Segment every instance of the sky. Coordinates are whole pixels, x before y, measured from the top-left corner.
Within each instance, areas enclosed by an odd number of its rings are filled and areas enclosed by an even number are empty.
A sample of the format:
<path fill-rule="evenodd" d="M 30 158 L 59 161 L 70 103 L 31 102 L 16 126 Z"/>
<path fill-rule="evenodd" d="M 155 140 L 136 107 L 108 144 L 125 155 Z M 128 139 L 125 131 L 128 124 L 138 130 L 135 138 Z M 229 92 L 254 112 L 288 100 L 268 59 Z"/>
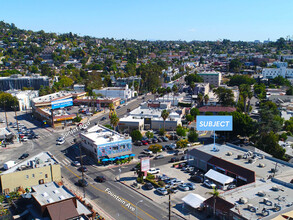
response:
<path fill-rule="evenodd" d="M 87 35 L 100 38 L 104 37 L 118 39 L 157 40 L 183 40 L 187 41 L 198 40 L 212 40 L 229 39 L 233 41 L 276 40 L 281 37 L 285 38 L 289 36 L 293 39 L 293 0 L 188 0 L 90 0 L 85 0 L 81 1 L 71 0 L 51 0 L 47 1 L 37 0 L 2 0 L 0 6 L 0 20 L 9 23 L 14 23 L 18 28 L 36 31 L 43 30 L 47 32 L 62 33 L 72 32 L 82 36 Z"/>

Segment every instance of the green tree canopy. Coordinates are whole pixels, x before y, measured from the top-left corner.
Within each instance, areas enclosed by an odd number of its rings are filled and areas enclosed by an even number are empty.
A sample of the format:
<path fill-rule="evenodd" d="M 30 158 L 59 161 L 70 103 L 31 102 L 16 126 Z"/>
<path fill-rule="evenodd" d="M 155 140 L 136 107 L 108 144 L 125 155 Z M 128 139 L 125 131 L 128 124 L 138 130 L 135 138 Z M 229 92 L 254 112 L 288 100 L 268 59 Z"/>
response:
<path fill-rule="evenodd" d="M 152 145 L 150 145 L 148 149 L 154 153 L 162 152 L 161 151 L 162 149 L 162 145 L 156 144 Z"/>
<path fill-rule="evenodd" d="M 133 130 L 130 135 L 131 136 L 133 141 L 137 141 L 142 139 L 142 135 L 140 131 L 138 130 Z"/>
<path fill-rule="evenodd" d="M 199 110 L 196 108 L 191 108 L 190 113 L 191 115 L 195 117 L 200 114 Z"/>
<path fill-rule="evenodd" d="M 235 104 L 234 101 L 234 94 L 231 89 L 226 88 L 222 87 L 218 87 L 218 88 L 213 90 L 214 94 L 216 95 L 218 99 L 220 104 L 223 106 L 233 106 Z"/>
<path fill-rule="evenodd" d="M 176 131 L 177 135 L 182 137 L 186 136 L 186 129 L 181 126 L 177 126 Z"/>
<path fill-rule="evenodd" d="M 183 139 L 179 140 L 176 142 L 176 148 L 186 148 L 187 147 L 189 142 L 187 141 L 189 140 Z"/>
<path fill-rule="evenodd" d="M 198 141 L 198 135 L 196 131 L 190 131 L 188 135 L 188 141 L 190 142 L 194 142 Z"/>
<path fill-rule="evenodd" d="M 8 93 L 2 92 L 0 92 L 0 106 L 3 110 L 5 105 L 5 109 L 6 111 L 9 110 L 14 110 L 14 106 L 17 106 L 16 108 L 18 108 L 18 100 L 17 98 Z"/>
<path fill-rule="evenodd" d="M 246 84 L 251 85 L 255 83 L 255 80 L 249 76 L 245 75 L 235 75 L 231 77 L 229 82 L 228 83 L 229 86 L 240 86 L 242 84 Z"/>
<path fill-rule="evenodd" d="M 154 136 L 153 132 L 149 131 L 147 131 L 145 135 L 146 135 L 147 138 L 153 138 Z"/>

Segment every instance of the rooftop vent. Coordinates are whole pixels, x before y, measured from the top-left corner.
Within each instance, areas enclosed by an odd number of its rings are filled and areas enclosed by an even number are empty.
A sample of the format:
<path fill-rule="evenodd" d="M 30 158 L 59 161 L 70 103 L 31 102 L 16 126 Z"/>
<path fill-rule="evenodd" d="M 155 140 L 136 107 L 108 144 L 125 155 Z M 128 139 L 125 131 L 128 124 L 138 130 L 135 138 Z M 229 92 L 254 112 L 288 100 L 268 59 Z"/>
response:
<path fill-rule="evenodd" d="M 53 193 L 56 194 L 61 193 L 57 190 L 54 190 Z"/>
<path fill-rule="evenodd" d="M 279 187 L 275 185 L 276 186 L 274 186 L 270 189 L 273 191 L 279 191 Z"/>
<path fill-rule="evenodd" d="M 66 198 L 62 195 L 58 197 L 60 201 L 61 200 L 64 200 Z"/>
<path fill-rule="evenodd" d="M 49 203 L 53 203 L 55 201 L 51 198 L 48 198 L 47 201 Z"/>
<path fill-rule="evenodd" d="M 267 194 L 263 191 L 259 191 L 257 194 L 258 196 L 263 197 Z"/>
<path fill-rule="evenodd" d="M 260 169 L 261 168 L 265 167 L 265 164 L 261 163 L 259 165 Z"/>
<path fill-rule="evenodd" d="M 49 195 L 47 194 L 49 193 L 45 192 L 41 194 L 43 197 L 47 197 Z"/>
<path fill-rule="evenodd" d="M 239 203 L 242 204 L 246 204 L 248 201 L 249 200 L 245 197 L 241 197 L 239 200 Z"/>

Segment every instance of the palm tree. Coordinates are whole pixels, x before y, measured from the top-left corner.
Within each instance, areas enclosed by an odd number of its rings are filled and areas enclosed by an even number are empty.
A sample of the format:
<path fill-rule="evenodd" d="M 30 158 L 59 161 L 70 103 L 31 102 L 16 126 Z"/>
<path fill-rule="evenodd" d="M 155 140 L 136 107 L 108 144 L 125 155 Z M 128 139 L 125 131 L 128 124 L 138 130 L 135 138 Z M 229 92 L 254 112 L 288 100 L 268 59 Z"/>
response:
<path fill-rule="evenodd" d="M 249 92 L 248 93 L 248 100 L 247 113 L 249 113 L 250 103 L 251 98 L 253 97 L 253 93 L 251 91 Z"/>
<path fill-rule="evenodd" d="M 165 129 L 165 122 L 168 117 L 169 117 L 169 113 L 166 109 L 162 111 L 161 114 L 162 119 L 163 117 L 164 123 L 164 131 Z"/>
<path fill-rule="evenodd" d="M 215 218 L 216 209 L 215 205 L 216 207 L 216 198 L 220 196 L 220 192 L 218 191 L 216 187 L 213 187 L 213 191 L 211 192 L 205 192 L 208 194 L 212 195 L 214 201 L 212 202 L 214 202 L 213 207 L 213 214 Z"/>
<path fill-rule="evenodd" d="M 239 87 L 240 95 L 241 95 L 243 99 L 244 109 L 244 113 L 246 113 L 246 106 L 247 98 L 249 94 L 251 91 L 250 85 L 246 84 L 241 84 Z"/>
<path fill-rule="evenodd" d="M 173 105 L 175 105 L 174 102 L 175 93 L 177 93 L 178 89 L 178 87 L 174 84 L 172 88 L 173 94 Z"/>
<path fill-rule="evenodd" d="M 199 92 L 198 97 L 199 106 L 201 106 L 202 102 L 204 98 L 202 94 L 200 93 Z"/>
<path fill-rule="evenodd" d="M 205 102 L 206 106 L 209 100 L 209 97 L 207 93 L 204 97 Z"/>
<path fill-rule="evenodd" d="M 110 119 L 110 123 L 113 125 L 114 131 L 116 131 L 116 127 L 118 126 L 120 120 L 116 113 L 115 113 L 111 115 Z"/>

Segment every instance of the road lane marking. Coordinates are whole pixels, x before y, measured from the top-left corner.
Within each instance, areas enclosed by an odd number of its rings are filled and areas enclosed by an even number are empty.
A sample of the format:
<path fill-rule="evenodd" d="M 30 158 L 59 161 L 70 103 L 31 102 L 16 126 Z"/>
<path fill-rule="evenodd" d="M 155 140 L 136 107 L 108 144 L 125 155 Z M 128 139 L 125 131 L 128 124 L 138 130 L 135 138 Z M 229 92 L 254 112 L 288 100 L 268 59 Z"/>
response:
<path fill-rule="evenodd" d="M 140 208 L 138 206 L 137 208 L 147 215 L 149 217 L 152 219 L 157 220 L 157 219 L 152 216 Z M 91 184 L 89 184 L 89 185 L 97 190 L 106 194 L 108 194 L 108 193 L 102 190 Z M 64 167 L 78 178 L 80 179 L 81 177 L 76 174 L 70 169 L 68 167 Z M 119 196 L 120 198 L 129 203 L 135 207 L 136 207 L 134 204 L 127 200 Z"/>
<path fill-rule="evenodd" d="M 138 219 L 143 220 L 141 217 L 137 216 L 135 215 L 137 214 L 135 214 L 122 205 L 120 206 L 122 207 L 130 213 L 138 218 Z"/>

